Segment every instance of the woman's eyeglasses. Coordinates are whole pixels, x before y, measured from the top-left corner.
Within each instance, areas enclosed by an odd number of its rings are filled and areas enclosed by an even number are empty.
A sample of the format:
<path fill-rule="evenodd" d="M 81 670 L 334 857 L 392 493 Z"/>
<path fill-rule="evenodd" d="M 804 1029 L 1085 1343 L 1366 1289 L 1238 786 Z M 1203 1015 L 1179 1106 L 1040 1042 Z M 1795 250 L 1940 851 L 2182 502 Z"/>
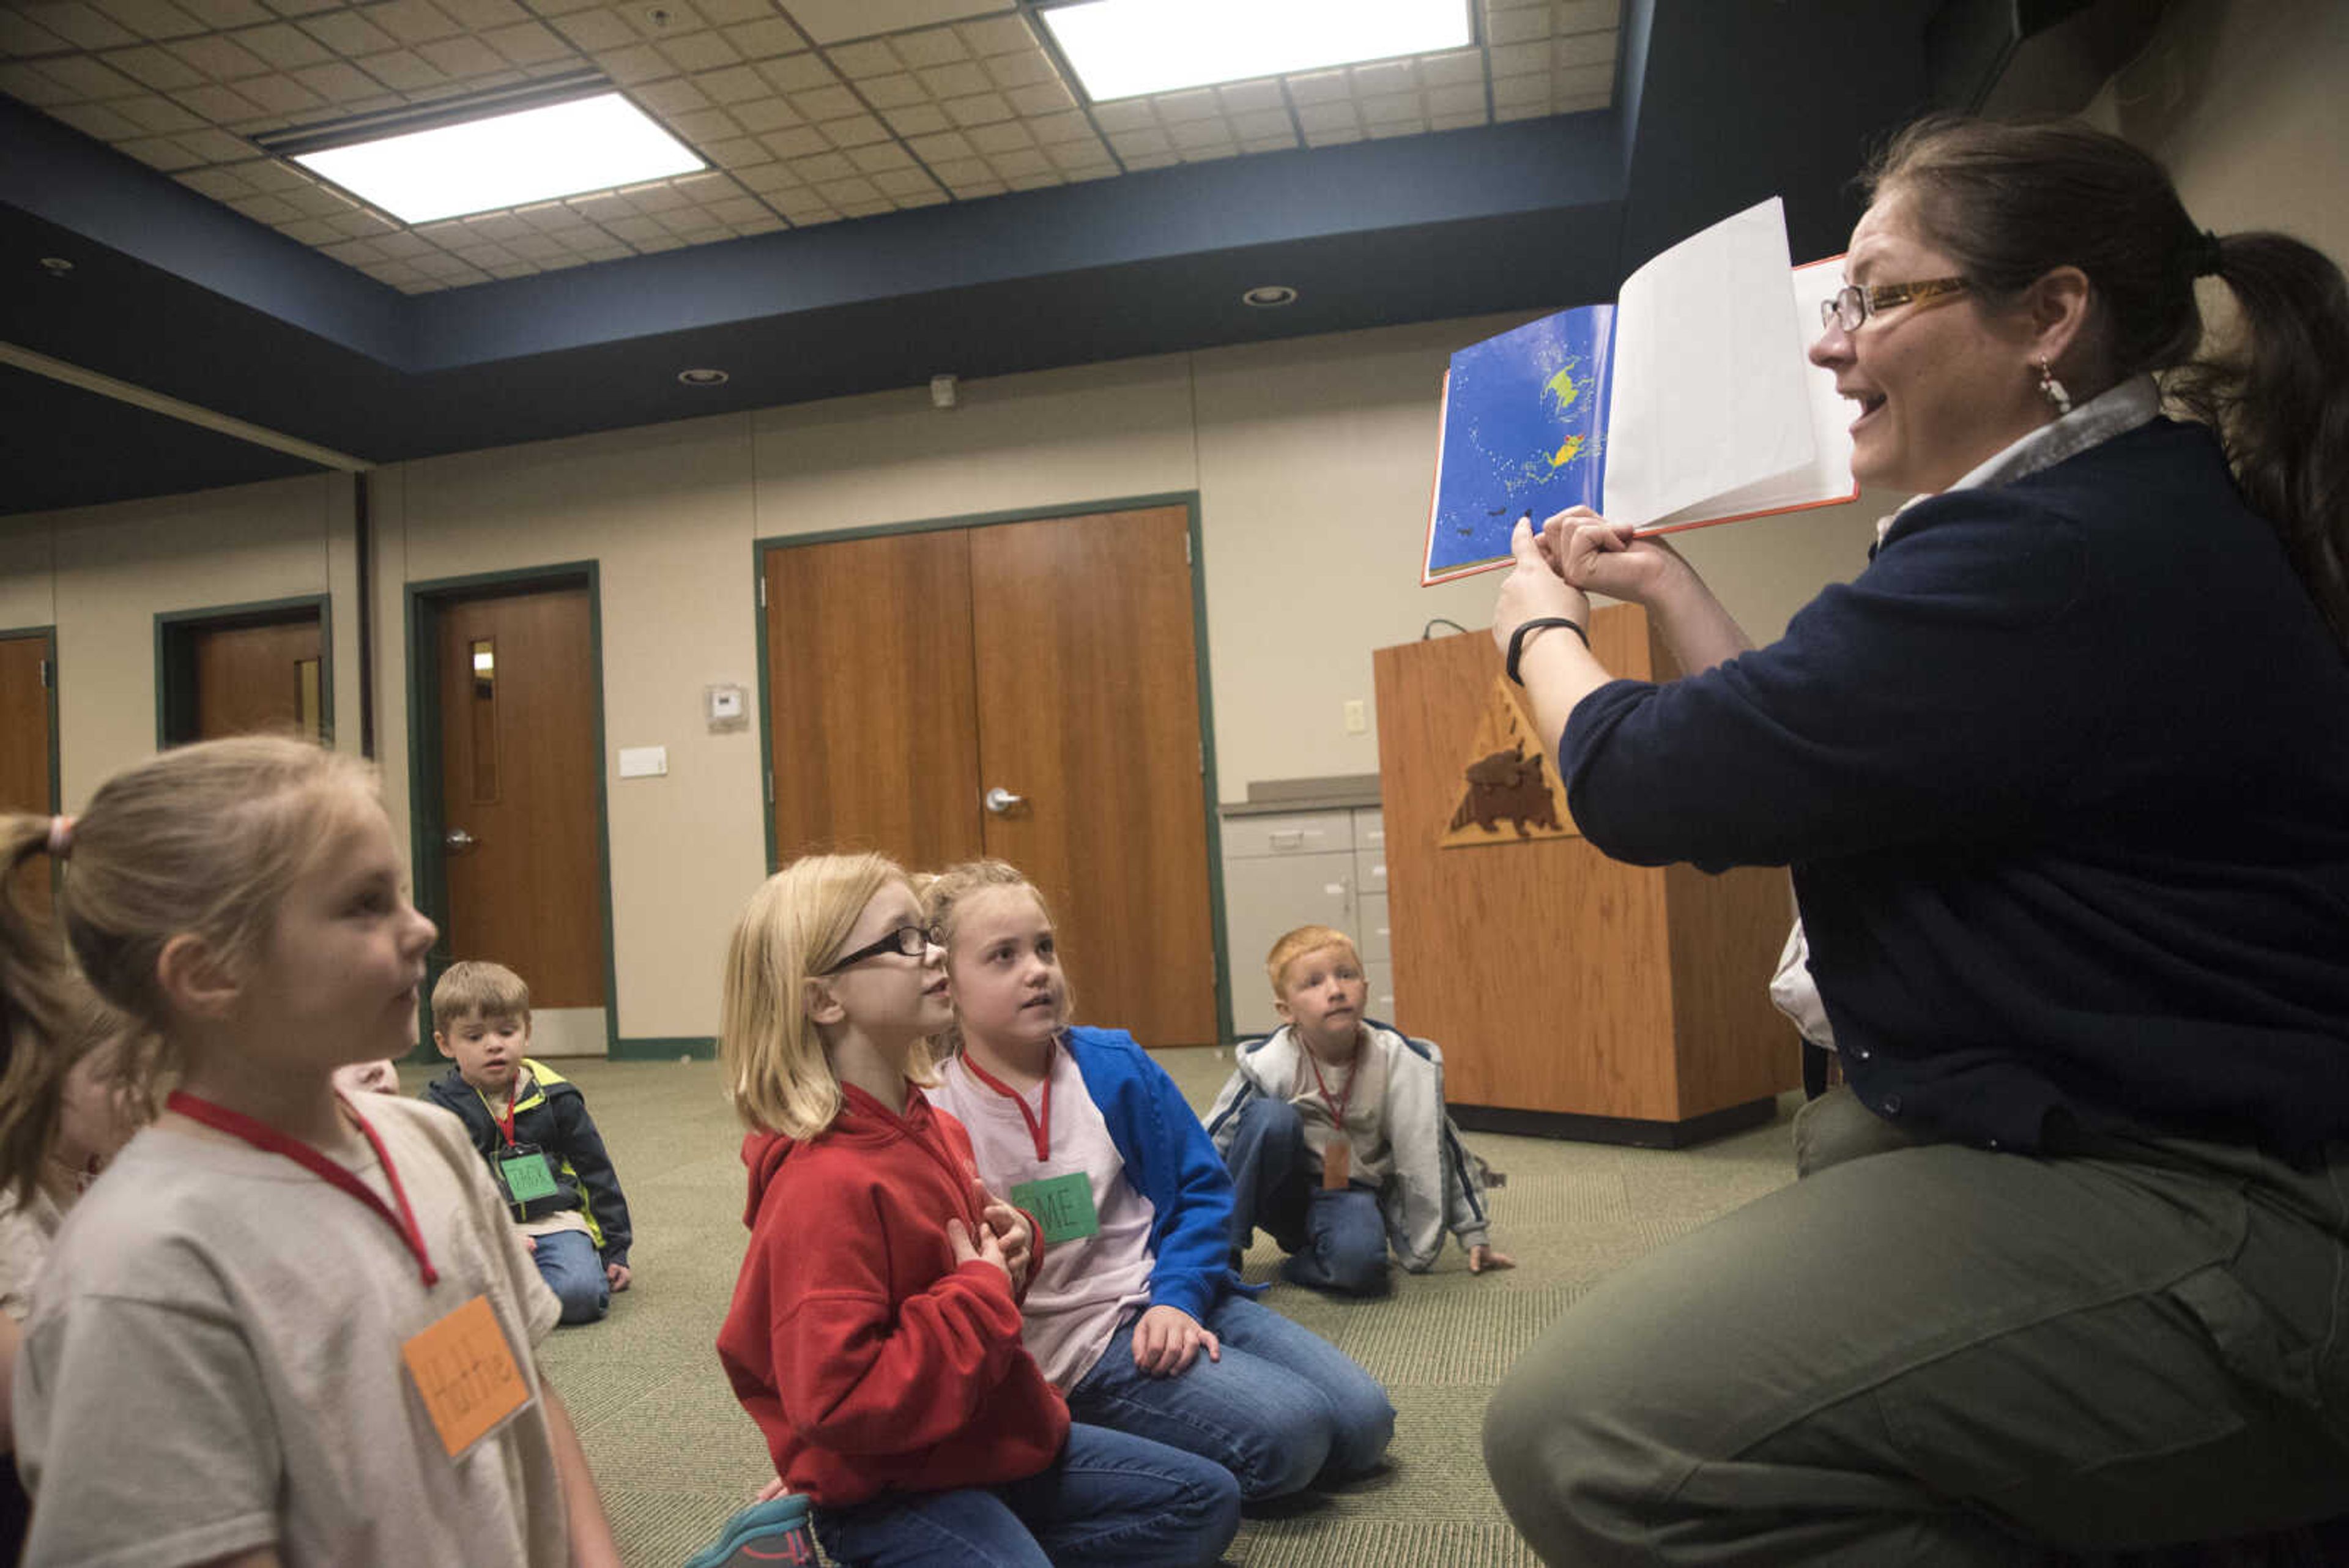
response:
<path fill-rule="evenodd" d="M 1820 305 L 1822 327 L 1837 327 L 1847 334 L 1857 331 L 1872 314 L 1901 305 L 1961 292 L 1969 287 L 1965 279 L 1953 277 L 1910 283 L 1846 286 Z"/>
<path fill-rule="evenodd" d="M 924 956 L 930 943 L 929 932 L 923 926 L 909 924 L 896 928 L 880 939 L 843 955 L 820 972 L 823 975 L 834 974 L 868 958 L 891 953 L 917 958 Z"/>

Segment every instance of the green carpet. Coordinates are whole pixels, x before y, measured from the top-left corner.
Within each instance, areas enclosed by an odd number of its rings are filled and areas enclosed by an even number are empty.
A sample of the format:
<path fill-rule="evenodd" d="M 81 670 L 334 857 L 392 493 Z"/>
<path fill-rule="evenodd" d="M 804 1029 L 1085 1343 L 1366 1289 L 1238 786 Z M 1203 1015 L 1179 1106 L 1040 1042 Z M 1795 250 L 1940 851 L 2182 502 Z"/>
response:
<path fill-rule="evenodd" d="M 1485 1478 L 1479 1448 L 1483 1406 L 1518 1354 L 1590 1283 L 1638 1255 L 1794 1179 L 1786 1121 L 1798 1096 L 1786 1097 L 1777 1121 L 1691 1151 L 1660 1152 L 1472 1133 L 1467 1141 L 1508 1179 L 1492 1196 L 1495 1244 L 1518 1260 L 1516 1270 L 1473 1277 L 1455 1247 L 1429 1275 L 1397 1274 L 1393 1295 L 1377 1303 L 1336 1302 L 1280 1283 L 1262 1299 L 1348 1351 L 1388 1387 L 1399 1415 L 1389 1469 L 1368 1481 L 1278 1515 L 1248 1519 L 1226 1561 L 1263 1568 L 1416 1568 L 1416 1564 L 1532 1565 L 1536 1560 L 1509 1526 Z M 564 1061 L 562 1070 L 582 1087 L 611 1151 L 633 1210 L 635 1283 L 601 1324 L 557 1331 L 540 1350 L 541 1362 L 574 1414 L 630 1568 L 674 1568 L 707 1542 L 771 1473 L 762 1441 L 730 1394 L 713 1351 L 745 1242 L 739 1126 L 720 1098 L 714 1064 Z M 1159 1053 L 1195 1108 L 1205 1109 L 1229 1068 L 1220 1053 L 1204 1049 Z M 1252 1282 L 1272 1279 L 1278 1253 L 1262 1237 L 1245 1271 Z"/>

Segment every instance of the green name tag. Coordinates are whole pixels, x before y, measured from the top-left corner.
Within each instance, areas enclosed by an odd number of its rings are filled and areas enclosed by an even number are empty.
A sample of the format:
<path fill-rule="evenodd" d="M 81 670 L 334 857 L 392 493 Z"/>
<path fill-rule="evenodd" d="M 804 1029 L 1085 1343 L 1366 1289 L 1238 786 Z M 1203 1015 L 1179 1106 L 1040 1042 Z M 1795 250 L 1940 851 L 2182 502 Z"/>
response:
<path fill-rule="evenodd" d="M 525 1204 L 538 1199 L 556 1195 L 558 1189 L 544 1155 L 536 1151 L 502 1157 L 497 1163 L 511 1200 L 518 1204 Z"/>
<path fill-rule="evenodd" d="M 1041 1228 L 1045 1242 L 1053 1245 L 1098 1234 L 1099 1227 L 1088 1175 L 1080 1171 L 1021 1183 L 1011 1188 L 1010 1199 L 1012 1205 L 1034 1216 Z"/>

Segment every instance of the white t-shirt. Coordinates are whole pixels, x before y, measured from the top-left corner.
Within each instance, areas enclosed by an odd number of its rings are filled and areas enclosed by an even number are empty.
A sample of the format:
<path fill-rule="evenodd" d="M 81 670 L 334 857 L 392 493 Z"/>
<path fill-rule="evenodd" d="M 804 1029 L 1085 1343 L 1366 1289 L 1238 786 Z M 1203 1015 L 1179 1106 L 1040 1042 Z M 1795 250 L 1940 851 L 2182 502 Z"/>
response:
<path fill-rule="evenodd" d="M 27 1566 L 172 1568 L 274 1543 L 286 1568 L 560 1567 L 567 1562 L 564 1507 L 531 1350 L 560 1315 L 459 1122 L 446 1111 L 400 1097 L 367 1096 L 362 1106 L 403 1186 L 439 1279 L 428 1291 L 409 1245 L 381 1217 L 288 1158 L 168 1122 L 140 1131 L 68 1216 L 34 1291 L 13 1401 L 21 1469 L 36 1499 Z M 532 1397 L 518 1414 L 451 1461 L 400 1356 L 403 1343 L 478 1295 L 486 1295 Z M 382 1191 L 381 1167 L 368 1156 L 360 1179 Z"/>
<path fill-rule="evenodd" d="M 1383 1055 L 1371 1046 L 1365 1029 L 1351 1064 L 1340 1065 L 1319 1063 L 1300 1037 L 1297 1043 L 1297 1067 L 1287 1098 L 1299 1113 L 1304 1142 L 1317 1162 L 1339 1135 L 1339 1119 L 1330 1102 L 1333 1099 L 1344 1109 L 1343 1133 L 1350 1146 L 1350 1179 L 1380 1188 L 1394 1171 L 1385 1117 L 1387 1075 Z"/>
<path fill-rule="evenodd" d="M 978 1166 L 989 1191 L 1018 1207 L 1030 1209 L 1012 1189 L 1026 1183 L 1081 1171 L 1086 1177 L 1098 1230 L 1091 1236 L 1046 1243 L 1022 1303 L 1024 1343 L 1050 1382 L 1066 1393 L 1091 1370 L 1128 1314 L 1147 1304 L 1154 1261 L 1147 1246 L 1155 1208 L 1125 1176 L 1123 1160 L 1070 1053 L 1055 1047 L 1048 1079 L 1050 1091 L 1048 1158 L 1040 1160 L 1028 1118 L 1016 1101 L 975 1078 L 960 1055 L 942 1064 L 939 1085 L 924 1091 L 930 1101 L 960 1119 L 970 1136 Z M 1022 1096 L 1029 1115 L 1042 1120 L 1041 1086 Z"/>
<path fill-rule="evenodd" d="M 53 1240 L 63 1220 L 63 1211 L 48 1191 L 36 1187 L 27 1204 L 20 1205 L 0 1195 L 0 1311 L 21 1323 L 29 1310 L 32 1285 L 47 1258 Z"/>

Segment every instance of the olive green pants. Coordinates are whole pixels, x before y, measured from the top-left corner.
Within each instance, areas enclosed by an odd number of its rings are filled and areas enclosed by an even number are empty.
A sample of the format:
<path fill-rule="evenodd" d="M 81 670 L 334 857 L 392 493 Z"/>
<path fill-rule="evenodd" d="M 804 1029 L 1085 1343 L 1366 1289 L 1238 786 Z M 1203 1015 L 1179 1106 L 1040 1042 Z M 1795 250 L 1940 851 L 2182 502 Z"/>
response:
<path fill-rule="evenodd" d="M 1485 1462 L 1512 1519 L 1547 1563 L 1558 1564 L 1985 1564 L 2042 1562 L 2048 1547 L 2110 1551 L 2292 1526 L 2349 1509 L 2349 1145 L 2310 1171 L 2241 1147 L 2168 1138 L 2080 1138 L 2061 1156 L 2028 1156 L 1911 1139 L 1840 1089 L 1805 1107 L 1795 1124 L 1800 1179 L 1625 1269 L 1598 1285 L 1524 1355 L 1490 1403 L 1485 1430 Z"/>

